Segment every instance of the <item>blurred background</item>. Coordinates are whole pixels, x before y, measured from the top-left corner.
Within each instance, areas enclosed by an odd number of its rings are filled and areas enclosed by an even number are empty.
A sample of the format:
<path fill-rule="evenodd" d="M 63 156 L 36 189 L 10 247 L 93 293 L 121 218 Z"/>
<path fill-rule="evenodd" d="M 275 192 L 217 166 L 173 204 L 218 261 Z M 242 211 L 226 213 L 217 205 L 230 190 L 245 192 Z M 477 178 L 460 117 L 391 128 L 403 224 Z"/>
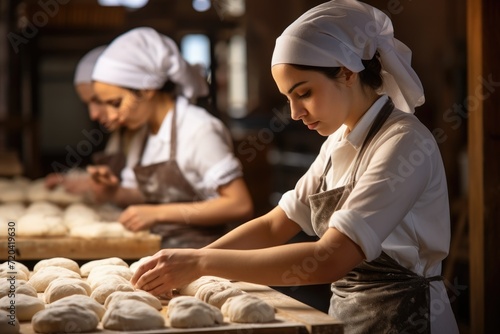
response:
<path fill-rule="evenodd" d="M 203 102 L 209 110 L 223 120 L 233 133 L 235 152 L 243 163 L 246 177 L 255 202 L 256 214 L 264 213 L 277 204 L 281 194 L 292 187 L 315 157 L 324 138 L 290 120 L 285 108 L 285 100 L 278 92 L 270 74 L 270 62 L 275 40 L 286 26 L 305 11 L 324 1 L 312 0 L 98 0 L 28 0 L 20 1 L 0 0 L 0 150 L 4 163 L 0 176 L 22 175 L 34 179 L 65 168 L 82 167 L 89 163 L 91 153 L 103 149 L 106 133 L 91 131 L 100 127 L 90 121 L 85 106 L 79 101 L 73 86 L 73 75 L 78 60 L 92 48 L 109 43 L 116 36 L 134 27 L 149 26 L 173 38 L 189 62 L 205 64 L 211 87 L 211 96 Z M 453 225 L 466 216 L 467 172 L 467 93 L 466 0 L 365 0 L 385 12 L 392 18 L 397 37 L 413 50 L 413 67 L 422 80 L 426 95 L 426 103 L 417 109 L 416 114 L 437 137 L 447 172 Z M 453 307 L 465 333 L 470 328 L 468 248 L 456 247 L 452 262 L 445 263 L 445 273 L 452 286 Z"/>

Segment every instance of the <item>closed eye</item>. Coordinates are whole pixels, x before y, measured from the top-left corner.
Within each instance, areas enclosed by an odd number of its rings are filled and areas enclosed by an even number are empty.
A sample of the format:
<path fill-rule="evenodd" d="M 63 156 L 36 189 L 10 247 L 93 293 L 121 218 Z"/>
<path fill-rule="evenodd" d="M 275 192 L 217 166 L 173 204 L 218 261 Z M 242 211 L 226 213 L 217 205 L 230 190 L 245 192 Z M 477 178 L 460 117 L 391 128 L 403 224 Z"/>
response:
<path fill-rule="evenodd" d="M 303 94 L 298 96 L 301 100 L 302 99 L 307 98 L 311 96 L 311 90 L 308 90 L 307 92 Z"/>

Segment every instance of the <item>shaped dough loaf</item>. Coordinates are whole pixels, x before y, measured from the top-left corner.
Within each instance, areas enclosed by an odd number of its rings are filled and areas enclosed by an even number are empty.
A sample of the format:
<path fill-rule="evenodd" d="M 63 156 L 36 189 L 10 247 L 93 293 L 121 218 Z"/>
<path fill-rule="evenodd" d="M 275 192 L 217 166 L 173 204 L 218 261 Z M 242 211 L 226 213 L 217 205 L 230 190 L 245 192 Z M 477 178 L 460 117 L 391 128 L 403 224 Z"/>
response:
<path fill-rule="evenodd" d="M 102 319 L 103 328 L 111 330 L 127 331 L 148 330 L 158 329 L 165 327 L 165 320 L 161 313 L 151 306 L 143 302 L 135 300 L 122 300 L 112 304 L 112 307 L 108 308 Z"/>
<path fill-rule="evenodd" d="M 0 272 L 6 271 L 9 272 L 23 272 L 26 277 L 29 278 L 30 274 L 30 269 L 29 271 L 28 267 L 21 263 L 16 261 L 7 261 L 0 264 Z"/>
<path fill-rule="evenodd" d="M 241 295 L 235 296 L 230 298 L 223 304 L 221 309 L 223 314 L 228 317 L 231 322 L 244 323 L 262 323 L 274 321 L 275 317 L 275 311 L 273 307 L 259 298 L 246 293 Z"/>
<path fill-rule="evenodd" d="M 49 284 L 45 290 L 44 295 L 45 302 L 48 304 L 52 303 L 60 299 L 73 295 L 83 295 L 88 296 L 92 293 L 90 285 L 86 282 L 80 279 L 74 278 L 59 278 L 54 280 Z"/>
<path fill-rule="evenodd" d="M 185 328 L 206 327 L 223 323 L 223 316 L 220 310 L 214 306 L 208 304 L 195 297 L 189 296 L 180 296 L 172 299 L 168 305 L 167 315 L 168 315 L 171 327 L 180 328 Z"/>
<path fill-rule="evenodd" d="M 158 310 L 162 310 L 162 305 L 160 300 L 158 298 L 147 292 L 142 290 L 136 290 L 131 292 L 127 291 L 116 291 L 110 294 L 106 299 L 104 305 L 106 308 L 110 308 L 114 303 L 119 302 L 123 300 L 135 300 L 143 302 Z"/>
<path fill-rule="evenodd" d="M 31 276 L 28 282 L 39 292 L 44 292 L 47 287 L 54 279 L 66 277 L 69 278 L 81 278 L 79 274 L 66 268 L 53 266 L 49 266 L 40 269 L 35 273 Z"/>
<path fill-rule="evenodd" d="M 243 294 L 243 290 L 233 287 L 231 283 L 222 281 L 220 282 L 212 282 L 205 284 L 201 285 L 196 292 L 195 297 L 211 305 L 215 306 L 219 309 L 223 305 L 228 298 L 239 295 Z"/>
<path fill-rule="evenodd" d="M 5 334 L 16 334 L 20 332 L 20 326 L 19 321 L 16 316 L 11 315 L 8 311 L 2 310 L 0 310 L 0 319 L 2 319 L 0 322 L 0 333 Z"/>
<path fill-rule="evenodd" d="M 54 302 L 46 306 L 46 308 L 61 307 L 72 307 L 77 306 L 84 307 L 85 309 L 92 310 L 98 316 L 99 320 L 102 318 L 106 310 L 105 307 L 92 298 L 88 296 L 82 295 L 73 295 L 71 296 L 65 297 Z"/>
<path fill-rule="evenodd" d="M 195 296 L 195 295 L 197 291 L 202 285 L 210 283 L 219 282 L 223 282 L 230 283 L 230 281 L 229 280 L 214 276 L 203 276 L 183 287 L 179 289 L 179 293 L 183 295 L 191 296 Z"/>
<path fill-rule="evenodd" d="M 22 294 L 16 294 L 14 298 L 9 298 L 9 296 L 6 296 L 0 299 L 0 309 L 10 311 L 11 304 L 15 306 L 15 312 L 17 317 L 19 321 L 30 321 L 35 314 L 45 308 L 45 304 L 39 298 L 26 295 Z M 14 304 L 11 303 L 13 300 Z"/>
<path fill-rule="evenodd" d="M 96 331 L 99 321 L 98 316 L 91 310 L 86 309 L 82 306 L 73 305 L 69 306 L 65 305 L 61 305 L 56 307 L 51 307 L 39 312 L 33 316 L 31 323 L 34 330 L 38 333 L 78 333 Z"/>
<path fill-rule="evenodd" d="M 80 270 L 79 266 L 76 261 L 72 260 L 68 258 L 60 257 L 53 257 L 55 258 L 51 258 L 38 261 L 33 268 L 33 273 L 35 273 L 39 270 L 46 267 L 51 266 L 60 267 L 68 269 L 80 275 Z"/>
<path fill-rule="evenodd" d="M 94 289 L 90 297 L 94 299 L 101 304 L 104 304 L 107 297 L 111 294 L 116 291 L 134 291 L 134 289 L 130 283 L 128 284 L 118 284 L 108 283 L 104 283 L 95 289 Z"/>
<path fill-rule="evenodd" d="M 81 275 L 83 277 L 87 277 L 91 271 L 93 269 L 96 267 L 106 265 L 114 265 L 128 267 L 128 265 L 125 261 L 120 258 L 116 257 L 111 257 L 109 258 L 102 259 L 98 260 L 95 260 L 87 262 L 80 267 Z"/>
<path fill-rule="evenodd" d="M 0 298 L 8 295 L 13 293 L 18 294 L 22 294 L 34 297 L 38 297 L 37 291 L 32 285 L 28 283 L 24 280 L 18 280 L 0 279 Z"/>

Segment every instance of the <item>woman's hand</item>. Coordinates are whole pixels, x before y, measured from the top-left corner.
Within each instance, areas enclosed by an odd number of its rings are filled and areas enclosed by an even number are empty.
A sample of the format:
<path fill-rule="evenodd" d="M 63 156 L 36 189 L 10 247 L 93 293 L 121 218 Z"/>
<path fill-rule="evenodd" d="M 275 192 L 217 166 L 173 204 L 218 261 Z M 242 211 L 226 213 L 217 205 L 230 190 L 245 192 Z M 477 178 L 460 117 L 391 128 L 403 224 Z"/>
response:
<path fill-rule="evenodd" d="M 136 288 L 144 290 L 156 296 L 163 295 L 171 295 L 172 289 L 180 288 L 188 284 L 201 276 L 199 251 L 195 249 L 163 249 L 158 252 L 150 259 L 139 267 L 131 279 L 131 282 Z"/>
<path fill-rule="evenodd" d="M 86 171 L 90 174 L 91 184 L 90 186 L 93 197 L 93 200 L 97 203 L 102 203 L 111 200 L 115 195 L 120 185 L 118 177 L 110 170 L 109 166 L 103 165 L 99 165 L 97 166 L 88 166 Z"/>
<path fill-rule="evenodd" d="M 118 221 L 124 225 L 127 229 L 135 232 L 148 229 L 152 227 L 158 220 L 158 210 L 161 208 L 157 205 L 133 205 L 124 210 L 120 216 Z"/>

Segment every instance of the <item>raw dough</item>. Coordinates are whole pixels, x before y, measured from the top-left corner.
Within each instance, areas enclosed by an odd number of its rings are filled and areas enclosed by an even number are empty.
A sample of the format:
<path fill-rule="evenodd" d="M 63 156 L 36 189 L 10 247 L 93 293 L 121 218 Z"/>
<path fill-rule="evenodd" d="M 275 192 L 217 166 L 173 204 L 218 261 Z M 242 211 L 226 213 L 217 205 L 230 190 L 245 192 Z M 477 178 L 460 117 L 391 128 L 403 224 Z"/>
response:
<path fill-rule="evenodd" d="M 39 201 L 35 202 L 32 202 L 26 209 L 25 215 L 26 214 L 32 214 L 30 213 L 41 214 L 51 216 L 57 216 L 61 217 L 63 211 L 56 205 L 47 201 Z"/>
<path fill-rule="evenodd" d="M 20 325 L 18 319 L 14 316 L 11 317 L 10 313 L 4 310 L 0 310 L 0 333 L 5 334 L 16 334 L 20 332 Z"/>
<path fill-rule="evenodd" d="M 3 268 L 10 269 L 6 271 L 13 271 L 17 272 L 22 271 L 28 278 L 30 274 L 30 269 L 29 271 L 28 267 L 21 263 L 16 261 L 5 261 L 7 262 L 3 262 L 0 266 L 0 268 Z M 12 268 L 9 266 L 13 266 Z"/>
<path fill-rule="evenodd" d="M 88 296 L 82 295 L 73 295 L 71 296 L 65 297 L 54 302 L 46 306 L 47 308 L 60 307 L 62 306 L 65 307 L 79 306 L 93 311 L 98 317 L 100 319 L 102 318 L 106 310 L 104 306 L 100 304 L 92 298 Z"/>
<path fill-rule="evenodd" d="M 16 221 L 24 214 L 26 210 L 24 205 L 20 203 L 7 203 L 5 204 L 1 204 L 0 207 L 0 217 L 4 218 L 7 221 Z"/>
<path fill-rule="evenodd" d="M 130 269 L 130 268 L 124 266 L 118 265 L 102 265 L 100 266 L 94 267 L 90 272 L 88 276 L 88 281 L 92 284 L 93 281 L 96 277 L 104 275 L 116 275 L 124 277 L 126 280 L 130 280 L 132 277 L 132 273 Z"/>
<path fill-rule="evenodd" d="M 32 286 L 33 285 L 38 292 L 44 292 L 47 287 L 54 279 L 66 277 L 69 278 L 81 278 L 79 274 L 66 268 L 53 266 L 49 266 L 40 269 L 30 277 L 29 282 Z"/>
<path fill-rule="evenodd" d="M 92 298 L 88 296 L 82 295 L 74 295 L 65 297 L 54 302 L 46 306 L 46 308 L 50 308 L 62 306 L 65 307 L 80 306 L 93 311 L 98 316 L 99 320 L 102 318 L 106 310 L 105 307 Z"/>
<path fill-rule="evenodd" d="M 82 203 L 74 203 L 67 207 L 64 212 L 63 219 L 65 225 L 69 228 L 75 226 L 92 224 L 100 220 L 98 214 L 90 207 Z"/>
<path fill-rule="evenodd" d="M 101 304 L 104 304 L 107 297 L 111 294 L 116 291 L 134 291 L 134 289 L 130 283 L 126 284 L 102 283 L 104 284 L 100 285 L 92 291 L 92 293 L 90 297 L 94 299 Z"/>
<path fill-rule="evenodd" d="M 79 266 L 76 261 L 72 260 L 68 258 L 60 257 L 53 257 L 55 258 L 44 259 L 46 260 L 41 260 L 35 264 L 34 268 L 33 269 L 33 273 L 35 273 L 39 270 L 45 267 L 51 266 L 62 267 L 70 270 L 80 275 L 80 270 Z"/>
<path fill-rule="evenodd" d="M 132 237 L 141 236 L 150 233 L 146 231 L 136 232 L 129 231 L 119 222 L 95 222 L 95 223 L 83 225 L 84 226 L 75 226 L 70 229 L 70 235 L 76 237 L 93 239 L 94 238 L 113 238 Z"/>
<path fill-rule="evenodd" d="M 137 290 L 132 292 L 124 291 L 116 291 L 110 294 L 106 299 L 104 305 L 107 309 L 113 306 L 114 303 L 119 302 L 123 300 L 135 300 L 143 302 L 149 305 L 158 310 L 162 310 L 162 305 L 160 300 L 158 298 L 147 292 L 142 290 Z"/>
<path fill-rule="evenodd" d="M 30 284 L 25 280 L 14 280 L 14 281 L 7 279 L 0 279 L 0 298 L 1 298 L 10 294 L 13 293 L 13 289 L 15 292 L 15 294 L 23 294 L 28 295 L 34 297 L 38 297 L 36 289 Z"/>
<path fill-rule="evenodd" d="M 91 294 L 91 288 L 89 284 L 84 281 L 80 279 L 74 278 L 59 278 L 52 281 L 47 287 L 44 293 L 45 303 L 49 304 L 58 300 L 65 297 L 73 295 L 83 295 L 87 296 Z"/>
<path fill-rule="evenodd" d="M 23 271 L 19 270 L 13 271 L 7 266 L 2 266 L 4 267 L 0 267 L 0 278 L 3 279 L 8 279 L 14 277 L 16 281 L 17 280 L 24 280 L 24 281 L 28 280 L 28 277 Z M 15 272 L 15 274 L 10 274 L 13 272 Z"/>
<path fill-rule="evenodd" d="M 97 315 L 91 310 L 86 309 L 82 306 L 73 305 L 69 306 L 65 305 L 61 305 L 56 307 L 51 307 L 39 312 L 33 316 L 31 323 L 34 330 L 38 333 L 78 333 L 94 331 L 96 330 L 99 322 Z"/>
<path fill-rule="evenodd" d="M 161 313 L 151 306 L 143 302 L 135 300 L 121 300 L 121 301 L 114 303 L 106 312 L 102 320 L 103 328 L 111 330 L 127 331 L 148 330 L 157 329 L 165 327 L 165 320 Z"/>
<path fill-rule="evenodd" d="M 65 236 L 68 231 L 66 227 L 62 222 L 62 218 L 59 216 L 54 216 L 46 214 L 40 213 L 27 213 L 18 219 L 17 225 L 16 236 L 21 237 L 36 237 L 59 236 Z"/>
<path fill-rule="evenodd" d="M 87 280 L 91 287 L 92 292 L 93 291 L 99 287 L 101 285 L 110 283 L 118 285 L 119 284 L 127 284 L 131 285 L 130 281 L 121 276 L 117 275 L 110 274 L 108 275 L 101 275 L 94 277 L 92 281 Z"/>
<path fill-rule="evenodd" d="M 99 266 L 106 265 L 116 265 L 121 266 L 128 267 L 128 265 L 125 261 L 120 258 L 116 257 L 111 257 L 109 258 L 102 259 L 98 260 L 95 260 L 87 262 L 80 267 L 81 275 L 83 277 L 87 277 L 92 269 Z"/>
<path fill-rule="evenodd" d="M 258 297 L 246 293 L 229 298 L 222 306 L 221 310 L 224 315 L 228 317 L 231 322 L 244 323 L 261 323 L 270 322 L 275 320 L 275 311 L 273 307 Z"/>
<path fill-rule="evenodd" d="M 190 296 L 180 296 L 172 299 L 168 305 L 167 315 L 168 315 L 171 327 L 182 328 L 207 327 L 223 323 L 223 315 L 219 309 L 202 301 L 197 298 Z"/>
<path fill-rule="evenodd" d="M 6 296 L 0 299 L 0 309 L 10 311 L 10 308 L 13 304 L 15 307 L 15 314 L 19 321 L 29 321 L 32 319 L 33 315 L 45 308 L 45 304 L 39 298 L 22 294 L 16 294 L 14 298 L 9 298 L 9 296 Z"/>
<path fill-rule="evenodd" d="M 199 288 L 203 285 L 208 283 L 219 282 L 223 282 L 230 283 L 230 281 L 229 280 L 214 276 L 203 276 L 183 287 L 179 289 L 179 293 L 183 295 L 191 296 L 195 296 L 196 293 Z"/>
<path fill-rule="evenodd" d="M 228 298 L 239 295 L 243 294 L 243 290 L 233 287 L 231 283 L 227 282 L 209 282 L 211 283 L 204 284 L 200 286 L 195 295 L 195 297 L 209 304 L 220 308 Z"/>
<path fill-rule="evenodd" d="M 130 270 L 135 274 L 136 271 L 140 265 L 141 265 L 150 259 L 152 256 L 141 257 L 138 261 L 132 263 L 130 266 Z"/>

